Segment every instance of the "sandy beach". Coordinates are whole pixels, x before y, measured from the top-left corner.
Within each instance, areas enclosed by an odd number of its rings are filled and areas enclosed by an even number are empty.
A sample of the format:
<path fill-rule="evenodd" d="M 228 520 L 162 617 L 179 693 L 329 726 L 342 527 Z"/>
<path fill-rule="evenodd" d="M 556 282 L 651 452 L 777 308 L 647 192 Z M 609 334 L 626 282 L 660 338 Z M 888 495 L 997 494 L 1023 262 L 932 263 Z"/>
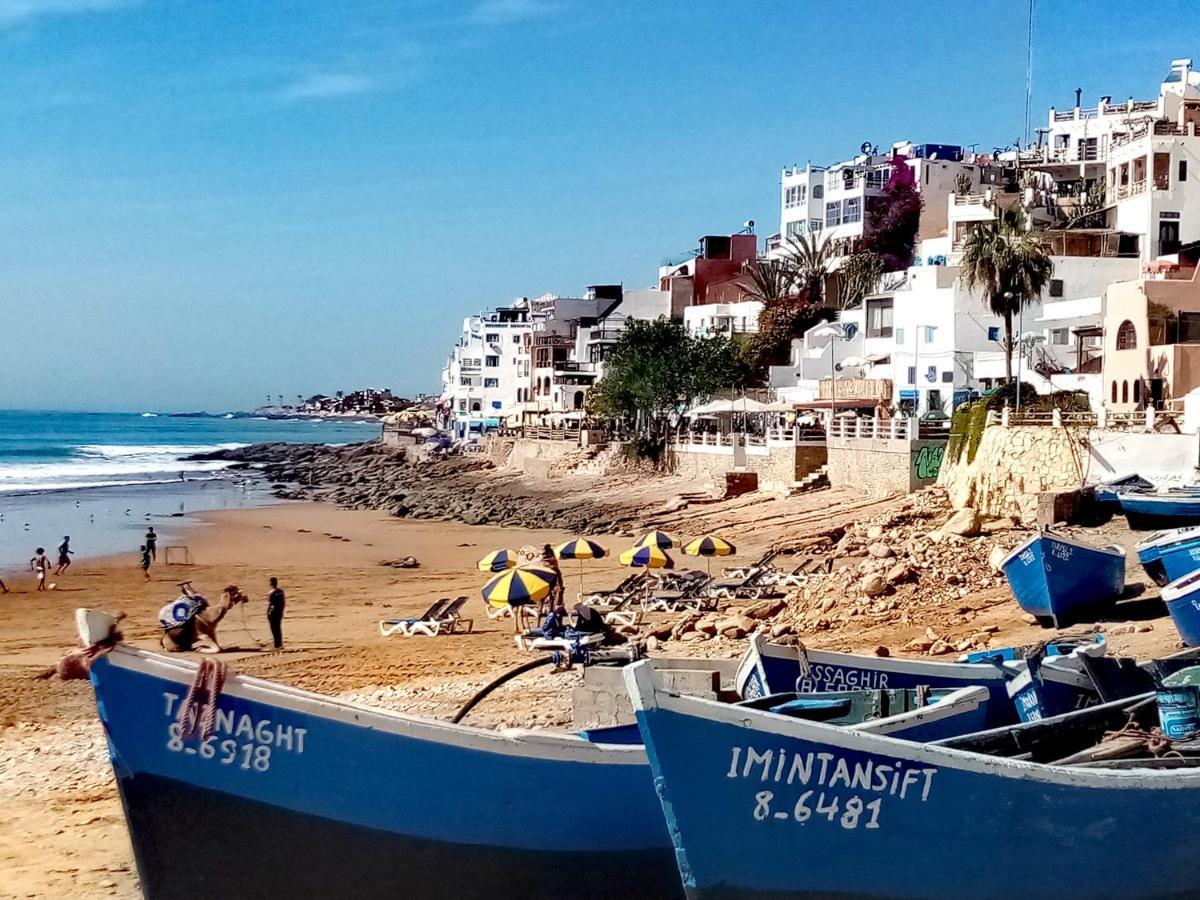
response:
<path fill-rule="evenodd" d="M 88 683 L 35 678 L 74 643 L 72 611 L 82 605 L 127 612 L 123 633 L 134 644 L 157 647 L 156 610 L 179 593 L 175 583 L 187 579 L 210 598 L 233 581 L 254 598 L 244 617 L 236 610 L 220 626 L 226 661 L 236 670 L 339 696 L 445 718 L 491 677 L 529 658 L 514 646 L 510 621 L 488 621 L 477 592 L 482 580 L 474 562 L 490 549 L 558 542 L 573 535 L 557 532 L 396 519 L 380 512 L 343 510 L 316 503 L 291 504 L 205 514 L 183 535 L 195 563 L 191 567 L 158 565 L 146 584 L 133 556 L 80 560 L 50 593 L 36 594 L 29 573 L 4 572 L 11 592 L 0 596 L 0 864 L 6 874 L 0 896 L 138 896 L 135 866 Z M 716 529 L 739 544 L 739 560 L 750 560 L 770 544 L 802 541 L 807 534 L 894 510 L 902 500 L 869 501 L 845 492 L 827 491 L 780 500 L 749 496 L 659 517 L 663 525 L 689 536 Z M 803 636 L 810 645 L 868 651 L 882 644 L 895 652 L 928 628 L 992 628 L 996 644 L 1044 640 L 1048 633 L 1024 622 L 1004 586 L 974 595 L 968 616 L 953 607 L 898 625 L 859 620 L 835 631 Z M 570 689 L 579 673 L 528 675 L 488 700 L 471 719 L 481 724 L 547 727 L 570 724 Z M 417 614 L 438 596 L 472 595 L 467 610 L 475 616 L 473 633 L 437 638 L 380 638 L 376 621 L 397 614 Z M 1178 637 L 1167 625 L 1111 638 L 1112 651 L 1144 655 L 1172 652 Z M 265 597 L 273 574 L 288 593 L 284 652 L 266 649 Z M 730 657 L 741 653 L 745 642 L 719 639 L 696 645 L 671 642 L 668 652 Z M 628 573 L 613 558 L 587 563 L 584 572 L 589 587 L 612 586 Z M 413 555 L 421 567 L 402 571 L 379 563 Z M 629 536 L 595 535 L 614 551 L 631 543 Z M 569 593 L 578 587 L 573 565 L 567 567 Z M 682 565 L 703 567 L 703 561 L 682 557 Z"/>

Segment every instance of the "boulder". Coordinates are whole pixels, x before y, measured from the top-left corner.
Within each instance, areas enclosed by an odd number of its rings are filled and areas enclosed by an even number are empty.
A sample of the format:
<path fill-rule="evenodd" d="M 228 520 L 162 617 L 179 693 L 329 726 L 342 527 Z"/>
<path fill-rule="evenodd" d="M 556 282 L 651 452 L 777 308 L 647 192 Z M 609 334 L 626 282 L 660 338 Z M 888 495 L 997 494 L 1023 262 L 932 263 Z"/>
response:
<path fill-rule="evenodd" d="M 874 525 L 869 527 L 866 534 L 868 539 L 872 541 L 877 541 L 884 535 L 884 528 L 880 525 Z"/>
<path fill-rule="evenodd" d="M 1009 552 L 1005 548 L 998 546 L 993 546 L 989 554 L 988 561 L 989 568 L 994 572 L 998 573 L 1002 571 L 1001 567 Z"/>
<path fill-rule="evenodd" d="M 954 512 L 941 528 L 943 534 L 971 537 L 980 534 L 981 520 L 977 511 L 971 507 L 965 507 Z"/>
<path fill-rule="evenodd" d="M 754 629 L 755 621 L 743 615 L 725 617 L 716 622 L 716 631 L 725 637 L 736 638 L 741 638 Z"/>
<path fill-rule="evenodd" d="M 786 601 L 781 598 L 763 600 L 746 607 L 743 613 L 746 617 L 756 620 L 763 620 L 772 618 L 780 612 L 786 605 Z"/>
<path fill-rule="evenodd" d="M 860 589 L 867 597 L 875 597 L 885 592 L 888 586 L 886 580 L 878 574 L 872 574 L 863 578 L 859 584 Z"/>
<path fill-rule="evenodd" d="M 793 633 L 793 626 L 788 623 L 781 622 L 773 625 L 770 633 L 773 638 L 780 638 Z"/>
<path fill-rule="evenodd" d="M 879 559 L 887 558 L 893 555 L 893 551 L 891 547 L 885 543 L 881 542 L 874 542 L 868 548 L 868 552 L 870 556 Z"/>
<path fill-rule="evenodd" d="M 907 564 L 902 562 L 894 564 L 886 573 L 885 578 L 888 584 L 897 584 L 909 580 L 913 574 L 913 569 Z"/>

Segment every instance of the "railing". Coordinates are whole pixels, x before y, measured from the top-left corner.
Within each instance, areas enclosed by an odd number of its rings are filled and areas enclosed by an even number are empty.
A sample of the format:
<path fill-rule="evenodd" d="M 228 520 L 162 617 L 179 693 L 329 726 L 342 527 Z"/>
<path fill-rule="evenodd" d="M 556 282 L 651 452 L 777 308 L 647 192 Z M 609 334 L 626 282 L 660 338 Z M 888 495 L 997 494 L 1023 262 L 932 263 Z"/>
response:
<path fill-rule="evenodd" d="M 1128 184 L 1118 185 L 1113 189 L 1113 198 L 1118 201 L 1141 194 L 1146 190 L 1146 179 L 1142 179 Z"/>
<path fill-rule="evenodd" d="M 1168 120 L 1147 117 L 1139 122 L 1135 123 L 1128 132 L 1112 136 L 1111 147 L 1118 147 L 1138 140 L 1152 133 L 1156 135 L 1178 135 L 1183 133 L 1177 124 Z"/>
<path fill-rule="evenodd" d="M 572 441 L 578 443 L 581 437 L 579 428 L 560 428 L 544 426 L 525 426 L 515 431 L 520 433 L 514 435 L 528 439 L 556 441 Z"/>
<path fill-rule="evenodd" d="M 804 446 L 826 446 L 826 432 L 822 428 L 814 426 L 792 426 L 788 427 L 772 427 L 761 433 L 681 432 L 676 441 L 677 450 L 685 451 L 731 452 L 738 441 L 742 441 L 747 448 L 761 448 L 764 453 L 769 448 Z"/>
<path fill-rule="evenodd" d="M 975 193 L 969 194 L 954 194 L 954 206 L 980 205 L 987 206 L 987 194 Z"/>
<path fill-rule="evenodd" d="M 588 337 L 589 342 L 610 341 L 618 341 L 624 333 L 624 329 L 602 328 L 604 329 L 593 329 Z"/>
<path fill-rule="evenodd" d="M 857 417 L 835 416 L 830 427 L 829 436 L 835 438 L 880 439 L 893 440 L 914 440 L 917 436 L 917 426 L 914 419 L 901 417 L 883 419 L 876 417 Z"/>

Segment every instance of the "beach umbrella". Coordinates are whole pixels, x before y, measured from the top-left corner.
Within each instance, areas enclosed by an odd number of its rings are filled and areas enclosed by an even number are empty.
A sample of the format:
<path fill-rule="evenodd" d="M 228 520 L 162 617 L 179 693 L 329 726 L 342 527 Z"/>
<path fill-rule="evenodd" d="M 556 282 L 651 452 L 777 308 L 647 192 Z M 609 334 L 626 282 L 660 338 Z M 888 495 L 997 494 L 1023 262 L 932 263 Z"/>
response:
<path fill-rule="evenodd" d="M 652 545 L 638 545 L 620 554 L 619 560 L 622 565 L 632 567 L 655 568 L 674 568 L 674 561 L 662 548 Z"/>
<path fill-rule="evenodd" d="M 702 556 L 707 558 L 709 574 L 711 574 L 711 558 L 715 556 L 728 556 L 736 553 L 736 547 L 729 542 L 715 535 L 710 534 L 689 542 L 683 549 L 684 553 L 693 556 Z"/>
<path fill-rule="evenodd" d="M 534 567 L 518 567 L 506 571 L 489 580 L 480 591 L 485 602 L 494 607 L 517 606 L 536 603 L 548 596 L 559 576 L 552 570 Z"/>
<path fill-rule="evenodd" d="M 508 549 L 499 549 L 491 552 L 477 562 L 477 566 L 480 571 L 491 572 L 501 572 L 516 567 L 518 563 L 516 552 Z"/>
<path fill-rule="evenodd" d="M 577 538 L 561 545 L 554 550 L 559 559 L 579 559 L 580 587 L 581 595 L 583 588 L 583 561 L 589 559 L 599 559 L 607 556 L 608 552 L 605 548 L 595 542 L 585 538 Z"/>
<path fill-rule="evenodd" d="M 640 540 L 636 546 L 654 546 L 661 550 L 666 550 L 679 545 L 678 542 L 668 534 L 662 531 L 655 530 L 648 533 Z"/>

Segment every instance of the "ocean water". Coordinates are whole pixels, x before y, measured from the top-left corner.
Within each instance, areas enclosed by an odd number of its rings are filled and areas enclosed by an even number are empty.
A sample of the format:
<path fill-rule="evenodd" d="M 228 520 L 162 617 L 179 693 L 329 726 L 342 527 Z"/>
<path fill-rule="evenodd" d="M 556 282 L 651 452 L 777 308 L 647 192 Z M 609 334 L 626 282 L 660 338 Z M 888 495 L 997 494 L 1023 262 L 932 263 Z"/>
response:
<path fill-rule="evenodd" d="M 75 559 L 123 551 L 135 554 L 148 524 L 161 534 L 160 547 L 176 538 L 191 513 L 205 510 L 239 508 L 273 501 L 246 471 L 230 471 L 224 462 L 183 462 L 181 456 L 268 441 L 345 443 L 368 440 L 379 434 L 378 424 L 331 421 L 173 417 L 168 415 L 0 411 L 0 569 L 26 563 L 39 545 L 52 554 L 64 535 L 71 535 Z"/>

